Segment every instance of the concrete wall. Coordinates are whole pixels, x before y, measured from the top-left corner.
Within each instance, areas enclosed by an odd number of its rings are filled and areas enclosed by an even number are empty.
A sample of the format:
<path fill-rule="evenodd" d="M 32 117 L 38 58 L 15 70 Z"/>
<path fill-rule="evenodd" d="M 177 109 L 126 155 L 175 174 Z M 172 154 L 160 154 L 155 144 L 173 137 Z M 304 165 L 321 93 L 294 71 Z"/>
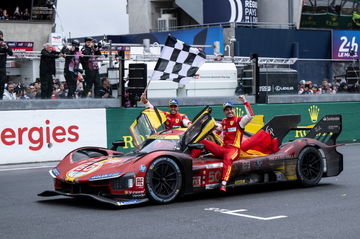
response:
<path fill-rule="evenodd" d="M 286 23 L 290 22 L 289 21 L 288 0 L 258 0 L 258 21 L 261 22 Z"/>
<path fill-rule="evenodd" d="M 151 27 L 152 15 L 151 17 L 150 1 L 146 0 L 132 0 L 128 2 L 129 26 L 129 32 L 130 34 L 135 33 L 143 33 L 148 32 Z"/>
<path fill-rule="evenodd" d="M 34 51 L 41 50 L 44 43 L 48 42 L 48 38 L 50 33 L 51 33 L 53 24 L 51 23 L 46 23 L 42 22 L 40 23 L 30 22 L 26 22 L 2 21 L 0 24 L 0 30 L 3 32 L 5 41 L 23 41 L 34 42 Z"/>

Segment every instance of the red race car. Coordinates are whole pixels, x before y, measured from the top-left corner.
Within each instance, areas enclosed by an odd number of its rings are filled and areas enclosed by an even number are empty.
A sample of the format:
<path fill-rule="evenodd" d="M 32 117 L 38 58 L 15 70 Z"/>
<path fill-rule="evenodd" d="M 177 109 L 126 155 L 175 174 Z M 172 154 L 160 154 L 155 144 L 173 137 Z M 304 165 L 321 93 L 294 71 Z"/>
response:
<path fill-rule="evenodd" d="M 221 144 L 221 137 L 212 132 L 216 122 L 211 115 L 211 107 L 206 108 L 195 117 L 192 125 L 188 128 L 182 128 L 167 130 L 159 130 L 164 120 L 161 113 L 158 109 L 145 109 L 129 128 L 138 147 L 131 152 L 126 154 L 116 151 L 117 147 L 121 146 L 125 143 L 121 141 L 114 142 L 112 149 L 93 147 L 82 147 L 71 152 L 54 168 L 49 171 L 50 175 L 54 178 L 54 190 L 42 192 L 39 196 L 52 196 L 61 195 L 75 197 L 88 197 L 118 206 L 137 204 L 150 200 L 159 203 L 168 203 L 174 201 L 178 196 L 218 188 L 220 184 L 221 174 L 223 165 L 222 160 L 205 151 L 199 158 L 194 159 L 190 157 L 189 153 L 192 148 L 203 149 L 204 145 L 197 143 L 205 138 Z M 300 129 L 296 126 L 300 121 L 300 115 L 286 115 L 275 117 L 254 135 L 247 134 L 242 144 L 246 148 L 239 159 L 233 162 L 232 173 L 227 187 L 231 188 L 243 185 L 276 182 L 281 181 L 297 181 L 306 186 L 317 185 L 322 177 L 337 176 L 343 169 L 343 156 L 336 149 L 336 139 L 341 132 L 342 115 L 326 115 L 312 128 L 301 128 L 309 131 L 306 137 L 282 144 L 283 139 L 291 130 Z"/>

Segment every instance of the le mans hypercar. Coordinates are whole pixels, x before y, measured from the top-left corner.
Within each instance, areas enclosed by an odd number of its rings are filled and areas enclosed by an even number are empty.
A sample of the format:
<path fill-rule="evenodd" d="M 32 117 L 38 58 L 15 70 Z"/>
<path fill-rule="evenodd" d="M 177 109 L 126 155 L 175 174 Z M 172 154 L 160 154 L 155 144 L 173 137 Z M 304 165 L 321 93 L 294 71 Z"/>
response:
<path fill-rule="evenodd" d="M 178 196 L 219 188 L 223 164 L 221 158 L 216 158 L 204 149 L 204 145 L 198 143 L 205 138 L 221 145 L 221 136 L 214 133 L 216 121 L 211 115 L 211 107 L 205 107 L 194 119 L 192 125 L 188 128 L 180 128 L 161 131 L 164 120 L 163 114 L 156 108 L 143 110 L 130 127 L 137 148 L 126 155 L 116 150 L 120 146 L 124 146 L 124 141 L 115 141 L 111 149 L 96 147 L 84 147 L 73 150 L 54 168 L 49 171 L 54 180 L 54 190 L 41 192 L 38 196 L 52 196 L 61 195 L 73 197 L 89 197 L 102 202 L 120 206 L 137 204 L 151 200 L 159 204 L 173 202 Z M 275 117 L 253 134 L 245 132 L 242 145 L 247 145 L 247 152 L 243 152 L 239 158 L 233 162 L 232 172 L 227 187 L 231 188 L 243 185 L 256 184 L 285 181 L 296 181 L 305 186 L 312 186 L 318 184 L 321 178 L 335 176 L 341 173 L 343 169 L 343 155 L 336 150 L 336 139 L 341 132 L 342 126 L 342 115 L 325 115 L 313 128 L 301 128 L 297 126 L 300 121 L 300 115 L 285 115 Z M 308 130 L 306 137 L 283 143 L 281 143 L 290 130 Z M 266 146 L 270 152 L 264 152 L 258 143 L 251 145 L 260 134 L 265 134 L 271 137 Z M 193 149 L 203 149 L 203 153 L 197 158 L 192 158 L 189 153 Z M 266 140 L 260 139 L 262 145 Z"/>

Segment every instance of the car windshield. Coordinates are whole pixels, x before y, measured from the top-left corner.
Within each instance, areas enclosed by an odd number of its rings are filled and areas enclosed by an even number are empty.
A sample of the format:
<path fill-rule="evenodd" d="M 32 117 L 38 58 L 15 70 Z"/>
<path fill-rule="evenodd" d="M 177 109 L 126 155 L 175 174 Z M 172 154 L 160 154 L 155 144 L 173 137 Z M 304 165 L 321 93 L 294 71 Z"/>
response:
<path fill-rule="evenodd" d="M 138 153 L 148 153 L 159 150 L 168 150 L 173 151 L 178 149 L 178 145 L 179 141 L 178 139 L 146 139 L 139 147 Z"/>

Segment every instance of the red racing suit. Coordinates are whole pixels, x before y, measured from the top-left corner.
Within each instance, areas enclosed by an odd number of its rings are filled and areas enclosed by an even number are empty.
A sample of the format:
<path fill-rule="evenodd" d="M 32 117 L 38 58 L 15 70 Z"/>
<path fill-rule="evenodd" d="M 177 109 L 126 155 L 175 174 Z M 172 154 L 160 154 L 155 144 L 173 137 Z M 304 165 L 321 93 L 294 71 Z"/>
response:
<path fill-rule="evenodd" d="M 176 113 L 177 114 L 172 114 L 168 112 L 163 112 L 166 117 L 166 120 L 164 124 L 165 125 L 165 129 L 180 128 L 184 128 L 188 127 L 188 124 L 191 123 L 188 118 L 186 114 Z"/>
<path fill-rule="evenodd" d="M 236 159 L 240 156 L 240 145 L 242 140 L 244 129 L 247 123 L 252 119 L 254 115 L 250 105 L 247 101 L 244 103 L 247 113 L 244 117 L 239 117 L 235 116 L 231 118 L 227 118 L 223 119 L 221 125 L 223 136 L 223 145 L 221 146 L 213 142 L 206 140 L 199 141 L 204 145 L 206 150 L 212 153 L 216 157 L 223 158 L 223 162 L 222 181 L 228 181 L 229 179 L 232 167 L 232 161 Z M 193 149 L 190 155 L 195 158 L 199 156 L 202 150 Z"/>
<path fill-rule="evenodd" d="M 184 128 L 188 127 L 191 122 L 186 114 L 182 114 L 178 112 L 176 114 L 172 114 L 168 112 L 163 112 L 166 118 L 166 119 L 165 123 L 164 121 L 165 129 L 180 128 Z M 154 108 L 154 106 L 148 101 L 145 105 L 146 108 Z"/>

